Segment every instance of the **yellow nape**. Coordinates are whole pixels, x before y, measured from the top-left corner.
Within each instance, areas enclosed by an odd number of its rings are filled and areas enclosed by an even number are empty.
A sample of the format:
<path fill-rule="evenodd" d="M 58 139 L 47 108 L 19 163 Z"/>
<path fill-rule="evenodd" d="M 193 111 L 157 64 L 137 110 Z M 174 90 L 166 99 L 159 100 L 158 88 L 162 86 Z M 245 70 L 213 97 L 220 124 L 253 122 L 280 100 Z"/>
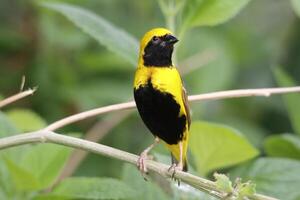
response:
<path fill-rule="evenodd" d="M 140 42 L 140 54 L 142 50 L 143 51 L 146 46 L 150 40 L 151 40 L 153 36 L 159 36 L 157 37 L 163 36 L 167 34 L 171 34 L 173 33 L 169 30 L 164 28 L 156 28 L 152 29 L 146 33 Z"/>

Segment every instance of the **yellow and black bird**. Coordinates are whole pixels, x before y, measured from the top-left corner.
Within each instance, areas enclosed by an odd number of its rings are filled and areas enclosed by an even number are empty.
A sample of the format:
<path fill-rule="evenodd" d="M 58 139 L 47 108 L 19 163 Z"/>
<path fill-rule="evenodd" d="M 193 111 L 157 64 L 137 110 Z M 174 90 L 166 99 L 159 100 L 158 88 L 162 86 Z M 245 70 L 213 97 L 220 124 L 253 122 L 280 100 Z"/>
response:
<path fill-rule="evenodd" d="M 148 152 L 161 140 L 164 141 L 167 147 L 171 151 L 172 161 L 172 167 L 174 170 L 187 171 L 187 158 L 186 158 L 190 124 L 191 123 L 186 93 L 179 73 L 172 62 L 172 56 L 174 45 L 178 40 L 170 31 L 164 28 L 155 28 L 146 33 L 142 39 L 140 45 L 139 59 L 134 81 L 134 97 L 138 111 L 142 119 L 145 124 L 155 137 L 155 142 L 142 152 L 137 163 L 141 172 L 148 172 L 144 161 L 146 160 Z"/>

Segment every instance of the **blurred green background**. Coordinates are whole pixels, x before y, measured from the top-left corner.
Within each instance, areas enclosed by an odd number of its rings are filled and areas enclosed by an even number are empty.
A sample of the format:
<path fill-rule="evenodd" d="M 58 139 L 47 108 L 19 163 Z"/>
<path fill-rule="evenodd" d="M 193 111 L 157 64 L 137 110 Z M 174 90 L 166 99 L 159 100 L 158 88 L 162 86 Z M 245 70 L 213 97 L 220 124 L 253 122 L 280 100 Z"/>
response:
<path fill-rule="evenodd" d="M 180 40 L 176 52 L 176 63 L 182 73 L 186 88 L 189 94 L 197 94 L 222 90 L 300 85 L 300 3 L 296 0 L 257 0 L 229 1 L 227 6 L 213 6 L 219 1 L 175 0 L 141 1 L 137 0 L 122 1 L 118 0 L 76 0 L 52 1 L 48 4 L 40 4 L 45 1 L 4 0 L 0 2 L 0 95 L 2 99 L 18 92 L 20 88 L 22 76 L 26 77 L 25 88 L 38 86 L 38 89 L 34 95 L 21 100 L 2 109 L 0 124 L 1 136 L 35 130 L 66 116 L 87 110 L 133 99 L 132 85 L 135 68 L 135 59 L 137 55 L 136 43 L 148 29 L 156 27 L 167 27 L 173 29 Z M 217 169 L 234 176 L 241 176 L 257 182 L 257 191 L 285 199 L 300 200 L 300 192 L 296 190 L 300 185 L 300 126 L 300 94 L 278 95 L 267 98 L 257 97 L 191 103 L 192 119 L 196 124 L 192 130 L 194 134 L 190 155 L 191 170 L 204 176 L 211 177 L 211 172 Z M 85 138 L 133 153 L 138 154 L 154 139 L 142 123 L 136 111 L 109 114 L 82 121 L 63 128 L 57 132 Z M 176 186 L 158 188 L 162 183 L 154 178 L 153 184 L 145 184 L 135 168 L 118 161 L 97 155 L 89 155 L 77 164 L 72 175 L 90 177 L 109 177 L 129 183 L 134 175 L 137 181 L 128 185 L 137 190 L 142 186 L 148 199 L 211 199 L 202 193 L 189 189 L 183 194 Z M 41 191 L 50 186 L 61 172 L 70 153 L 69 149 L 49 183 L 35 187 L 24 188 L 17 178 L 21 175 L 13 170 L 15 164 L 7 158 L 7 152 L 3 152 L 2 178 L 13 176 L 11 186 L 3 186 L 8 183 L 2 182 L 0 193 L 6 199 L 23 199 L 44 198 Z M 207 156 L 206 145 L 222 147 L 224 140 L 218 135 L 210 141 L 205 134 L 219 130 L 215 126 L 234 135 L 243 135 L 243 141 L 249 145 L 249 155 L 235 161 L 228 161 L 220 154 L 218 158 L 222 164 L 213 164 L 200 158 Z M 92 12 L 103 20 L 118 29 L 103 29 L 93 22 L 93 16 L 80 17 L 77 8 Z M 256 177 L 251 169 L 259 166 L 265 169 L 269 166 L 275 167 Z M 158 158 L 170 155 L 161 145 L 154 151 Z M 58 188 L 55 195 L 64 198 L 65 190 Z M 238 145 L 233 139 L 231 147 L 233 152 L 242 151 L 244 147 L 234 149 L 234 145 Z M 131 190 L 120 186 L 125 194 L 130 194 Z M 123 197 L 129 199 L 140 199 L 134 195 Z M 115 197 L 103 195 L 103 199 L 114 199 Z M 28 174 L 32 169 L 29 161 L 28 168 Z M 100 180 L 112 184 L 110 179 Z M 20 152 L 23 147 L 18 147 L 14 150 Z M 197 133 L 202 131 L 204 135 L 200 137 Z M 49 151 L 43 151 L 42 158 Z M 36 178 L 39 182 L 44 176 Z M 195 142 L 199 136 L 201 141 Z M 125 30 L 122 34 L 119 29 Z M 70 180 L 79 182 L 83 180 Z M 220 138 L 219 143 L 214 143 Z"/>

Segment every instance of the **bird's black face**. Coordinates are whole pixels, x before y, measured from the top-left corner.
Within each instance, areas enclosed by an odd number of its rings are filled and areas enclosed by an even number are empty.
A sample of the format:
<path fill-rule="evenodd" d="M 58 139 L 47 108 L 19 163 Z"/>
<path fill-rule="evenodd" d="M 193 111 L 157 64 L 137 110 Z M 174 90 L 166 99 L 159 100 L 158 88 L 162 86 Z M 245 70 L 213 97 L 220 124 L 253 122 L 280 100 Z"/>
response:
<path fill-rule="evenodd" d="M 166 34 L 166 35 L 158 37 L 159 36 L 153 36 L 151 40 L 148 43 L 144 50 L 143 58 L 145 67 L 146 66 L 150 66 L 165 67 L 172 66 L 172 57 L 173 47 L 176 42 L 178 42 L 177 38 L 170 34 Z"/>

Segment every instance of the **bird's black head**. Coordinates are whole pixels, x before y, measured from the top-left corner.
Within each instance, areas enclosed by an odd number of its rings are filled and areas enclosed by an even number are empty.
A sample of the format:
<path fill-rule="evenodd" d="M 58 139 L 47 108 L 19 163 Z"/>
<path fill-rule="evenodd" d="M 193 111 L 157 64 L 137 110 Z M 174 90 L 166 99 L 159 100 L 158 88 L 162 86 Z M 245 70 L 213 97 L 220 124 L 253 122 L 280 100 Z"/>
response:
<path fill-rule="evenodd" d="M 179 41 L 178 40 L 177 38 L 170 34 L 165 34 L 167 35 L 159 36 L 153 36 L 144 49 L 143 59 L 144 61 L 144 65 L 146 66 L 150 66 L 165 67 L 172 66 L 172 55 L 174 44 Z"/>

